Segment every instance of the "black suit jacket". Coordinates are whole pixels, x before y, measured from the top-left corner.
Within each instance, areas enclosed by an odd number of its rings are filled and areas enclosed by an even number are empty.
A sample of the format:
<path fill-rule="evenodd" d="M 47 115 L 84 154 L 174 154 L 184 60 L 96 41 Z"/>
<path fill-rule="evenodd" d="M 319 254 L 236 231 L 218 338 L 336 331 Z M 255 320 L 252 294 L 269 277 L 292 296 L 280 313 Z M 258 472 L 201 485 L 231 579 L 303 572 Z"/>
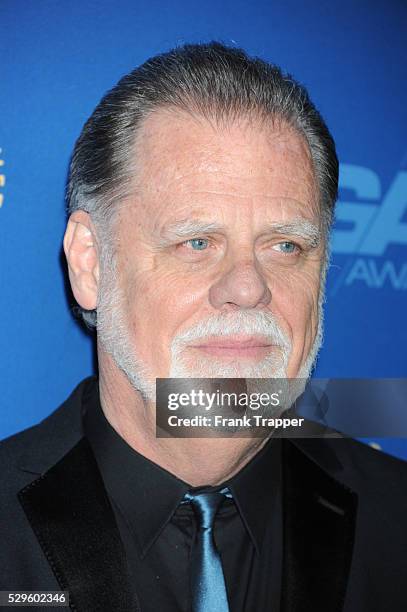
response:
<path fill-rule="evenodd" d="M 282 439 L 283 475 L 283 555 L 281 612 L 401 612 L 407 610 L 407 464 L 348 438 L 328 438 L 322 439 Z M 38 425 L 9 438 L 0 444 L 0 590 L 70 590 L 70 608 L 79 611 L 125 611 L 136 610 L 126 576 L 126 559 L 113 513 L 94 457 L 82 430 L 81 415 L 82 400 L 89 383 L 88 379 L 81 383 L 62 406 Z"/>

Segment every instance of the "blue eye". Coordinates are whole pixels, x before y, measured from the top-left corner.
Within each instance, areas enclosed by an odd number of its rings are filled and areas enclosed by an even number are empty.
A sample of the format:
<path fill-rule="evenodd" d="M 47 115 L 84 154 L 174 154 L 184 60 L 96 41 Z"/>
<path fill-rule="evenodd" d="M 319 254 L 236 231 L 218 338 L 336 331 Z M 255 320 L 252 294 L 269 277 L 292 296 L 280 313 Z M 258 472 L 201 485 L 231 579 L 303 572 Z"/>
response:
<path fill-rule="evenodd" d="M 208 246 L 208 242 L 210 242 L 206 239 L 200 238 L 196 238 L 188 240 L 187 239 L 186 243 L 190 243 L 193 249 L 194 250 L 203 250 Z"/>
<path fill-rule="evenodd" d="M 276 246 L 280 247 L 279 250 L 284 253 L 289 254 L 294 253 L 297 247 L 294 243 L 287 241 L 280 243 Z"/>

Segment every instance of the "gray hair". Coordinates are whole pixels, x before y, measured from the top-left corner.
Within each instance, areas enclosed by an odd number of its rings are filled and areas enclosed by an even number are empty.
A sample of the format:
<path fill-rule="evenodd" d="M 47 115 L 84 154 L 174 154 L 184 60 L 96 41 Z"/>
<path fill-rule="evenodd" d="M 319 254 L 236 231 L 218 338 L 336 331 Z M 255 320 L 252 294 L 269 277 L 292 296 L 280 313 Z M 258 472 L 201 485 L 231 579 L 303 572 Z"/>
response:
<path fill-rule="evenodd" d="M 102 248 L 102 261 L 107 267 L 113 260 L 110 241 L 111 224 L 118 203 L 126 197 L 134 186 L 136 138 L 143 120 L 154 111 L 168 106 L 220 121 L 227 121 L 239 116 L 254 116 L 263 120 L 271 119 L 285 122 L 303 136 L 308 144 L 319 189 L 322 229 L 327 236 L 332 221 L 338 186 L 338 162 L 333 139 L 323 119 L 311 101 L 305 88 L 278 67 L 257 58 L 251 58 L 242 49 L 232 48 L 216 42 L 204 44 L 188 44 L 153 57 L 121 79 L 102 99 L 84 126 L 75 146 L 71 161 L 67 197 L 69 213 L 79 209 L 89 213 L 97 229 Z M 96 312 L 80 309 L 84 321 L 90 326 L 96 325 Z"/>

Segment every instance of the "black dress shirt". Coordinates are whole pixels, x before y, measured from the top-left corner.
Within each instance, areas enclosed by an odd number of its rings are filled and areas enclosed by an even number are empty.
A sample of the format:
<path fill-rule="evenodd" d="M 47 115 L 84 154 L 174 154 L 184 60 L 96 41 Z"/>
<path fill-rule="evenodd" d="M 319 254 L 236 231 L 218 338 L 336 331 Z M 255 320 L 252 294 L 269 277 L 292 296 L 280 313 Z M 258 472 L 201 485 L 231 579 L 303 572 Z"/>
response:
<path fill-rule="evenodd" d="M 196 520 L 191 504 L 179 504 L 187 491 L 213 491 L 228 486 L 234 499 L 225 499 L 215 518 L 214 538 L 222 560 L 229 603 L 231 612 L 278 612 L 280 595 L 282 542 L 281 479 L 281 439 L 270 440 L 238 474 L 216 487 L 193 487 L 137 452 L 128 445 L 107 421 L 100 404 L 97 381 L 95 381 L 84 407 L 84 430 L 94 453 L 112 505 L 126 554 L 128 566 L 128 578 L 134 593 L 135 609 L 144 612 L 189 612 L 191 604 L 189 564 L 189 557 L 196 531 Z"/>

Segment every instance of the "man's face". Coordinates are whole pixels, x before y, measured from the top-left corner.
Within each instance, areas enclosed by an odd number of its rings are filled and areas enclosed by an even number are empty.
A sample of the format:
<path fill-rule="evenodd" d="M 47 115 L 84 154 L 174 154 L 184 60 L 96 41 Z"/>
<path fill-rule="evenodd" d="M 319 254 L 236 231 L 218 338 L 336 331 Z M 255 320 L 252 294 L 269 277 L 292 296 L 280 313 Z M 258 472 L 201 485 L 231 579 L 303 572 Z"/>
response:
<path fill-rule="evenodd" d="M 98 311 L 100 340 L 111 353 L 111 343 L 121 344 L 117 353 L 128 369 L 142 369 L 142 376 L 151 378 L 172 376 L 291 377 L 307 375 L 316 352 L 324 242 L 321 235 L 317 188 L 308 147 L 299 135 L 289 128 L 240 121 L 221 127 L 180 112 L 161 110 L 145 120 L 139 139 L 137 163 L 137 193 L 119 208 L 115 238 L 118 242 L 117 259 L 116 302 L 109 331 L 104 311 L 108 299 L 102 286 Z"/>

